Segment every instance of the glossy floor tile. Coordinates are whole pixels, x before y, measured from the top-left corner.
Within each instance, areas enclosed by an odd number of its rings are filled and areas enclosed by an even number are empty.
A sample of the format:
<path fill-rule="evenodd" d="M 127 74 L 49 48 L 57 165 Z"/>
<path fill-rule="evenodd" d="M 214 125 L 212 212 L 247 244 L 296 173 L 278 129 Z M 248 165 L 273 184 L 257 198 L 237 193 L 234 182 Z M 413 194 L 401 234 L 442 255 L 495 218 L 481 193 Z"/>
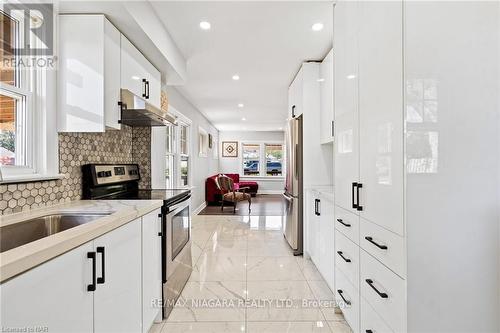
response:
<path fill-rule="evenodd" d="M 286 332 L 294 333 L 323 332 L 345 333 L 351 332 L 342 315 L 335 310 L 334 295 L 311 260 L 294 256 L 281 232 L 282 216 L 234 216 L 198 215 L 193 218 L 192 238 L 193 272 L 176 306 L 167 320 L 153 326 L 150 332 L 154 333 L 199 332 L 257 332 L 261 333 Z"/>

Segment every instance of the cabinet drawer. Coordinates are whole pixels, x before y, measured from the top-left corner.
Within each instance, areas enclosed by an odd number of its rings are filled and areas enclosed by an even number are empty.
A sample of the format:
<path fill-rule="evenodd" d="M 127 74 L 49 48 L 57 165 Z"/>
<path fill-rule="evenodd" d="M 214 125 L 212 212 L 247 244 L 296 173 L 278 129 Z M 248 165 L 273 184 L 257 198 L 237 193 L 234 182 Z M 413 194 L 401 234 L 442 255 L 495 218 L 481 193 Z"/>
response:
<path fill-rule="evenodd" d="M 405 245 L 404 238 L 385 229 L 373 223 L 361 218 L 360 229 L 360 244 L 361 248 L 368 252 L 388 267 L 399 275 L 404 278 L 406 277 L 405 260 Z"/>
<path fill-rule="evenodd" d="M 335 208 L 335 228 L 341 232 L 356 244 L 359 244 L 359 216 L 356 215 L 336 205 Z"/>
<path fill-rule="evenodd" d="M 360 291 L 361 295 L 385 321 L 394 332 L 406 332 L 406 312 L 405 281 L 398 276 L 366 252 L 361 250 L 360 257 L 361 263 L 360 268 L 361 272 L 360 277 Z"/>
<path fill-rule="evenodd" d="M 375 311 L 362 296 L 360 299 L 361 303 L 360 318 L 360 332 L 387 333 L 393 333 L 393 330 L 390 329 L 384 321 Z"/>
<path fill-rule="evenodd" d="M 358 289 L 354 287 L 340 270 L 336 269 L 335 272 L 335 298 L 336 302 L 339 306 L 343 314 L 345 319 L 351 328 L 354 333 L 359 332 L 359 309 L 360 311 L 359 300 L 360 298 Z"/>
<path fill-rule="evenodd" d="M 354 243 L 345 236 L 337 230 L 335 232 L 335 264 L 345 275 L 348 280 L 357 288 L 359 288 L 359 246 Z"/>

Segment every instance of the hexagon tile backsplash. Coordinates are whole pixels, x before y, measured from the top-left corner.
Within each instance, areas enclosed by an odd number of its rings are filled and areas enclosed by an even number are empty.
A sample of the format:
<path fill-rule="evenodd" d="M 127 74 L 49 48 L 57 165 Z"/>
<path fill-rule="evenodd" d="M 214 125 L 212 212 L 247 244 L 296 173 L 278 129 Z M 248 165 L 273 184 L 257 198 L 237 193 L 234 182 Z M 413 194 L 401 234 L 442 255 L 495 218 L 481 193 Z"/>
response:
<path fill-rule="evenodd" d="M 147 127 L 138 127 L 134 128 L 123 126 L 121 131 L 108 131 L 104 133 L 59 133 L 59 164 L 60 172 L 64 177 L 58 180 L 42 181 L 0 185 L 0 215 L 8 214 L 74 200 L 81 198 L 81 181 L 82 175 L 80 166 L 90 163 L 139 163 L 141 176 L 140 188 L 151 188 L 151 154 L 150 149 L 151 129 Z"/>

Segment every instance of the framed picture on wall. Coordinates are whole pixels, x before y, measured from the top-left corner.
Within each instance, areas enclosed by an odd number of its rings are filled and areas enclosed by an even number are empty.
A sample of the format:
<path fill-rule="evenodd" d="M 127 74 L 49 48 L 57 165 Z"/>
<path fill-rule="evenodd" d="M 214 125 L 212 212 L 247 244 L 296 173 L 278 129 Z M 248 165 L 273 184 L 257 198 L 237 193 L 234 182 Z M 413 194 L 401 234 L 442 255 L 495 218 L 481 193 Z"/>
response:
<path fill-rule="evenodd" d="M 208 134 L 208 145 L 209 149 L 212 149 L 213 145 L 213 138 L 211 134 Z"/>
<path fill-rule="evenodd" d="M 223 141 L 222 144 L 222 156 L 225 157 L 238 157 L 238 142 L 234 141 Z"/>

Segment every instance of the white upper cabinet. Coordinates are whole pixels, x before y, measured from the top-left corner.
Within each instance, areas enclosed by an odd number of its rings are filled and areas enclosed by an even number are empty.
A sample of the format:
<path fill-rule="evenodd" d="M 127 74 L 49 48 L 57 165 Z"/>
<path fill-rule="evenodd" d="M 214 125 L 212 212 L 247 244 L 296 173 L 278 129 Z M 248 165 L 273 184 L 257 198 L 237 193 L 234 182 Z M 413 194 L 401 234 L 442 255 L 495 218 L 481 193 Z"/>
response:
<path fill-rule="evenodd" d="M 93 332 L 93 292 L 87 290 L 87 286 L 92 283 L 92 272 L 93 260 L 87 257 L 87 253 L 93 253 L 92 241 L 70 251 L 5 282 L 0 285 L 1 305 L 1 324 L 3 328 L 47 327 L 50 332 Z"/>
<path fill-rule="evenodd" d="M 127 38 L 123 34 L 121 37 L 121 88 L 128 89 L 136 95 L 143 98 L 150 103 L 159 108 L 160 106 L 161 82 L 161 74 Z"/>
<path fill-rule="evenodd" d="M 141 219 L 137 219 L 94 240 L 97 266 L 97 286 L 94 296 L 94 332 L 142 332 L 142 298 L 141 247 Z"/>
<path fill-rule="evenodd" d="M 60 58 L 58 74 L 58 131 L 63 132 L 104 132 L 106 128 L 120 129 L 119 119 L 121 114 L 118 103 L 120 99 L 120 32 L 108 21 L 104 15 L 71 15 L 59 15 L 59 52 Z"/>
<path fill-rule="evenodd" d="M 355 191 L 353 184 L 359 182 L 359 123 L 358 100 L 358 73 L 357 20 L 358 2 L 343 1 L 337 3 L 334 9 L 334 83 L 335 90 L 334 100 L 335 132 L 334 154 L 335 162 L 335 204 L 358 215 L 359 211 L 354 206 L 353 190 Z"/>
<path fill-rule="evenodd" d="M 302 68 L 301 68 L 292 82 L 289 87 L 289 116 L 290 118 L 298 116 L 303 113 L 303 72 Z"/>
<path fill-rule="evenodd" d="M 403 5 L 401 1 L 379 3 L 366 1 L 359 3 L 360 16 L 359 25 L 359 69 L 360 75 L 359 86 L 360 162 L 360 181 L 362 185 L 359 191 L 360 216 L 400 235 L 404 234 L 403 221 L 403 120 L 403 38 L 402 19 Z"/>
<path fill-rule="evenodd" d="M 334 137 L 333 118 L 334 118 L 333 103 L 333 50 L 331 50 L 324 59 L 320 66 L 321 108 L 320 119 L 321 117 L 321 143 L 324 144 L 332 142 Z"/>

